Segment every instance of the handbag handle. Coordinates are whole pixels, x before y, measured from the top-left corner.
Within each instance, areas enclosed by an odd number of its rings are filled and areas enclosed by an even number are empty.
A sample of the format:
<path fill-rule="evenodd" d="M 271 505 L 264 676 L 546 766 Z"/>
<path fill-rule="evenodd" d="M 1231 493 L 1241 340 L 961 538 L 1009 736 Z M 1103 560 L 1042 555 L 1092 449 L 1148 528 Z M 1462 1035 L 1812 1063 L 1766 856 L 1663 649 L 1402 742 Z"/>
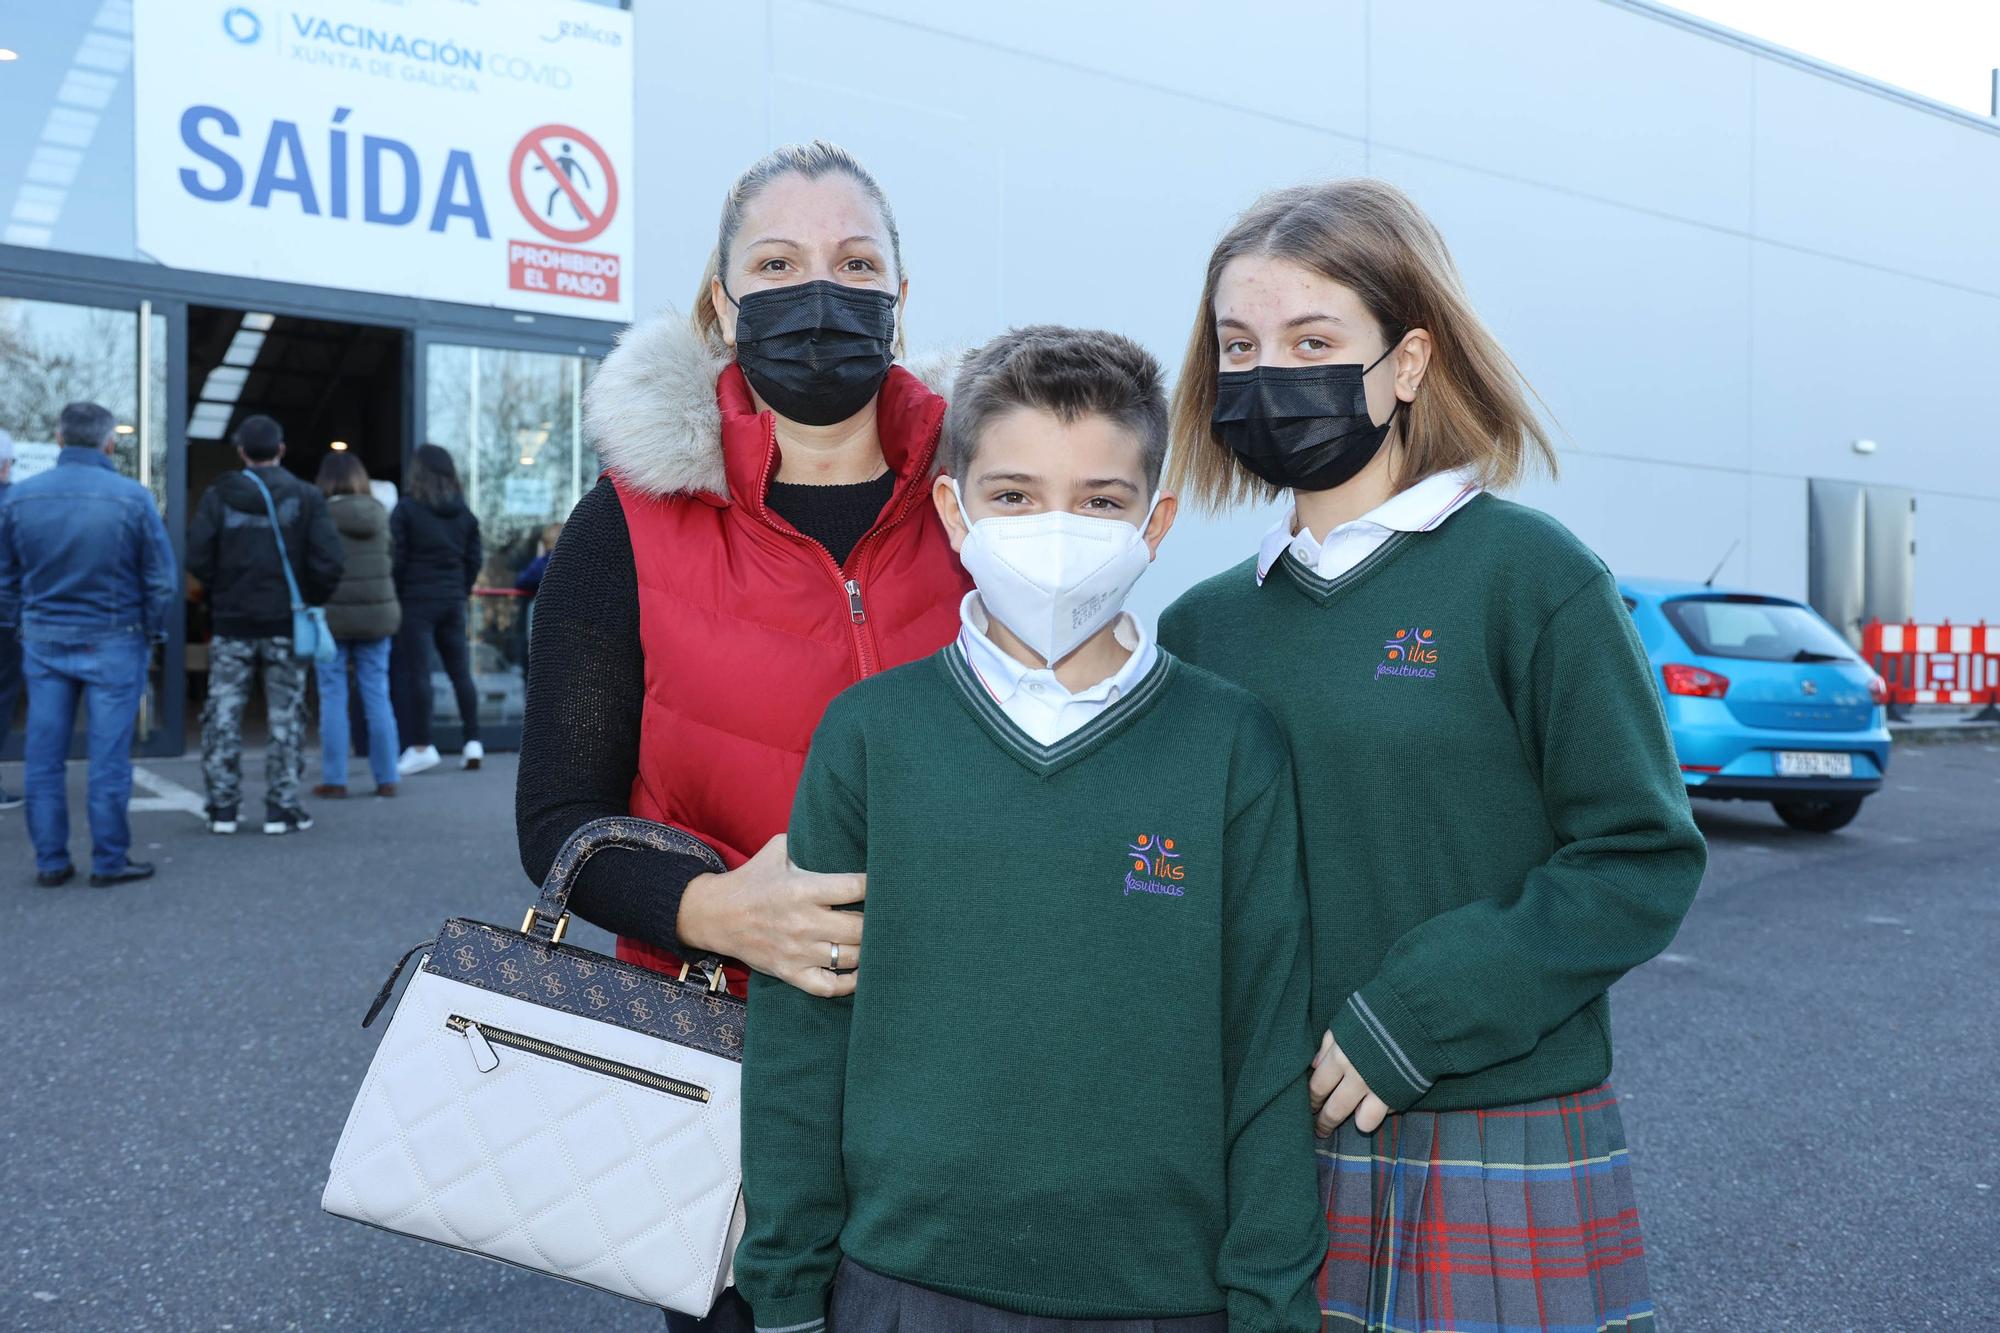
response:
<path fill-rule="evenodd" d="M 560 942 L 568 923 L 567 901 L 585 864 L 598 852 L 611 847 L 668 852 L 694 857 L 718 874 L 727 868 L 719 854 L 701 840 L 667 825 L 632 816 L 608 816 L 588 821 L 575 830 L 560 848 L 542 884 L 538 901 L 527 910 L 520 932 L 553 945 Z M 720 958 L 711 956 L 700 961 L 714 990 L 723 976 Z"/>

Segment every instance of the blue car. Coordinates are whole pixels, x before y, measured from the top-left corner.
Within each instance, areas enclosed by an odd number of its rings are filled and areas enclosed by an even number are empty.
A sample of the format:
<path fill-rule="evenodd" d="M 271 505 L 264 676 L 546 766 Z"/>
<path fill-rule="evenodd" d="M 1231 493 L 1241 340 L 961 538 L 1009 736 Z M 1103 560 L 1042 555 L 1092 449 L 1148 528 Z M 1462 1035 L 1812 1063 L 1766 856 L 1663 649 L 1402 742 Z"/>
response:
<path fill-rule="evenodd" d="M 1889 762 L 1890 738 L 1885 722 L 1886 684 L 1816 611 L 1790 599 L 1679 582 L 1627 578 L 1619 583 L 1653 667 L 1685 781 L 1691 798 L 1769 801 L 1785 824 L 1804 831 L 1832 832 L 1852 822 L 1866 797 L 1880 789 Z"/>

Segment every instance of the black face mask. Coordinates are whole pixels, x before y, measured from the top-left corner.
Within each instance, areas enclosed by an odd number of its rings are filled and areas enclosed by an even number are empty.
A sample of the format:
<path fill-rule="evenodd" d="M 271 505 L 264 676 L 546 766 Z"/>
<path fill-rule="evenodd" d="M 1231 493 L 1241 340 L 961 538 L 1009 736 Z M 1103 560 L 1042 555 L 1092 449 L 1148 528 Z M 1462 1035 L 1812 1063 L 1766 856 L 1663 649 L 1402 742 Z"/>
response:
<path fill-rule="evenodd" d="M 848 420 L 877 395 L 893 361 L 896 297 L 886 292 L 820 280 L 756 291 L 737 301 L 736 359 L 752 389 L 781 416 L 803 424 L 821 426 Z"/>
<path fill-rule="evenodd" d="M 1219 373 L 1211 426 L 1251 473 L 1276 486 L 1303 491 L 1324 491 L 1353 479 L 1376 456 L 1391 430 L 1400 400 L 1380 426 L 1371 422 L 1363 378 L 1396 348 L 1394 344 L 1366 368 L 1354 363 L 1297 367 L 1258 366 L 1249 370 Z"/>

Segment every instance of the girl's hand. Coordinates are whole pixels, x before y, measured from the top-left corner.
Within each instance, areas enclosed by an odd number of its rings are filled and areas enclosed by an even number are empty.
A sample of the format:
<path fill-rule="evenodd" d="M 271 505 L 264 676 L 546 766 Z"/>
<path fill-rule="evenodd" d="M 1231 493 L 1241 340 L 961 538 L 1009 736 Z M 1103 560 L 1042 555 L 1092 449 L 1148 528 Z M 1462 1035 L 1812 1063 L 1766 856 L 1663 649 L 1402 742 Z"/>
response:
<path fill-rule="evenodd" d="M 853 994 L 863 932 L 863 913 L 843 908 L 865 897 L 864 874 L 822 874 L 800 870 L 787 859 L 785 834 L 776 836 L 748 862 L 733 871 L 696 876 L 687 885 L 676 921 L 684 952 L 716 954 L 731 958 L 816 996 L 833 997 Z M 835 944 L 839 945 L 839 973 L 830 969 Z"/>
<path fill-rule="evenodd" d="M 1315 1134 L 1322 1138 L 1328 1137 L 1352 1114 L 1357 1129 L 1366 1135 L 1375 1132 L 1389 1113 L 1386 1103 L 1372 1093 L 1360 1075 L 1347 1060 L 1330 1031 L 1325 1033 L 1312 1065 L 1314 1071 L 1309 1084 L 1312 1103 L 1316 1111 Z"/>

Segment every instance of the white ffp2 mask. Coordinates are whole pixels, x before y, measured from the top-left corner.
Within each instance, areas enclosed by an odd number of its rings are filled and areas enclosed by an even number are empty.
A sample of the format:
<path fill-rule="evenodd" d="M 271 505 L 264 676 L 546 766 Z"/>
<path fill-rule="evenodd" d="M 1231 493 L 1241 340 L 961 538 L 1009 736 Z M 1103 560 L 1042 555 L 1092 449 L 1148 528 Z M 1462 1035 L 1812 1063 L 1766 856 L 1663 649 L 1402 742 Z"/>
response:
<path fill-rule="evenodd" d="M 1150 563 L 1151 555 L 1143 536 L 1153 510 L 1142 525 L 1066 512 L 991 517 L 972 522 L 955 479 L 951 484 L 968 531 L 959 556 L 976 585 L 986 612 L 1002 623 L 1051 666 L 1066 657 L 1118 614 L 1129 592 Z"/>

